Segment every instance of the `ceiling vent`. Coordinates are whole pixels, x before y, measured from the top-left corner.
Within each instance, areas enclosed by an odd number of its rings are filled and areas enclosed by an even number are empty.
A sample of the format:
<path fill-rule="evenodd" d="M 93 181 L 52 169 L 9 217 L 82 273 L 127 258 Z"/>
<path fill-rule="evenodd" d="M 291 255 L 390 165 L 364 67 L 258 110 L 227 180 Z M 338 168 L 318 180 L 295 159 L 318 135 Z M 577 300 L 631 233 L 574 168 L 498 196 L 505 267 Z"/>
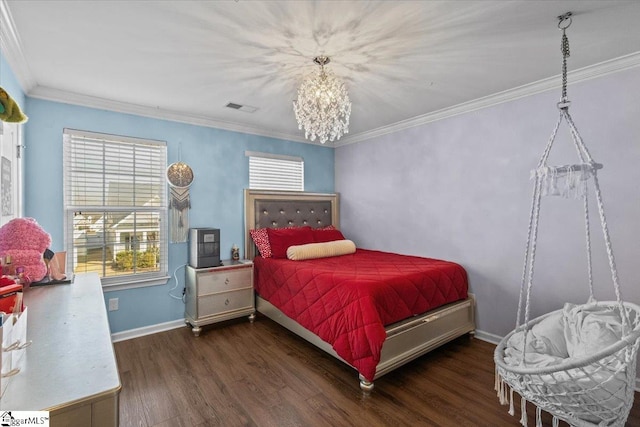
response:
<path fill-rule="evenodd" d="M 225 107 L 241 111 L 248 113 L 252 113 L 256 111 L 259 108 L 250 106 L 238 104 L 237 103 L 229 102 Z"/>

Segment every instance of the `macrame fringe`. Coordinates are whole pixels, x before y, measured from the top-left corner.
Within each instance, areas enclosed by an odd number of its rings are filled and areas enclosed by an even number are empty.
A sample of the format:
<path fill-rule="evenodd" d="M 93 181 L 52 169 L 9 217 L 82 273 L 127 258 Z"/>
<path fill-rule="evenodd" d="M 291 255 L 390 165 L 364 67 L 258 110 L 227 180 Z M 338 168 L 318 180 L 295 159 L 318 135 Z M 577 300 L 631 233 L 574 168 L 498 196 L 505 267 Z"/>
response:
<path fill-rule="evenodd" d="M 501 405 L 505 405 L 509 404 L 509 400 L 508 391 L 511 390 L 511 399 L 512 397 L 513 390 L 508 387 L 508 386 L 502 379 L 497 371 L 496 367 L 495 376 L 494 389 L 497 393 L 497 396 Z"/>
<path fill-rule="evenodd" d="M 169 204 L 170 212 L 171 234 L 171 243 L 179 243 L 186 242 L 188 236 L 189 222 L 190 196 L 188 188 L 182 188 L 170 187 L 170 199 Z"/>
<path fill-rule="evenodd" d="M 500 376 L 496 366 L 495 373 L 494 390 L 497 392 L 497 396 L 501 405 L 509 405 L 508 413 L 513 417 L 515 413 L 513 396 L 514 390 L 506 384 L 506 383 Z"/>
<path fill-rule="evenodd" d="M 494 388 L 497 392 L 497 396 L 501 405 L 509 405 L 508 415 L 515 416 L 514 389 L 509 386 L 502 378 L 498 372 L 497 367 L 496 366 L 495 375 Z M 527 427 L 528 422 L 526 408 L 527 400 L 519 394 L 521 401 L 521 413 L 520 424 L 525 427 Z M 541 406 L 535 405 L 536 409 L 536 416 L 535 427 L 543 427 L 542 410 Z M 552 414 L 552 427 L 559 427 L 559 419 L 554 415 Z"/>
<path fill-rule="evenodd" d="M 526 403 L 526 399 L 522 397 L 521 398 L 521 417 L 520 422 L 523 427 L 527 427 L 527 422 Z"/>
<path fill-rule="evenodd" d="M 496 369 L 494 389 L 496 389 L 499 400 L 502 405 L 506 405 L 508 399 L 509 408 L 508 412 L 510 416 L 515 416 L 514 393 L 514 389 L 512 388 L 501 378 Z M 527 400 L 519 394 L 521 401 L 521 413 L 520 424 L 525 427 L 527 427 L 528 423 L 526 408 Z M 543 427 L 542 408 L 536 405 L 536 422 L 535 427 Z M 554 415 L 552 414 L 552 427 L 559 427 L 559 419 Z"/>
<path fill-rule="evenodd" d="M 532 179 L 538 176 L 541 178 L 541 196 L 559 196 L 565 198 L 581 199 L 586 192 L 586 182 L 592 175 L 592 170 L 586 167 L 579 167 L 580 165 L 567 165 L 565 166 L 544 166 L 531 172 Z"/>
<path fill-rule="evenodd" d="M 515 412 L 513 400 L 513 394 L 514 392 L 512 388 L 510 389 L 509 408 L 509 412 L 508 410 L 509 415 L 514 416 Z"/>

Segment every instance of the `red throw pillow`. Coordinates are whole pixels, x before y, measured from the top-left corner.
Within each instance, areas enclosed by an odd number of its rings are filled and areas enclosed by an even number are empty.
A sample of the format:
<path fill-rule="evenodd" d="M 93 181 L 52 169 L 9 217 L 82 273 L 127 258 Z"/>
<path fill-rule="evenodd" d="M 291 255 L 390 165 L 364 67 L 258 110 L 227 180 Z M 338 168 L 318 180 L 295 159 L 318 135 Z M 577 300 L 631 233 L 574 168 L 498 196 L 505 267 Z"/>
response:
<path fill-rule="evenodd" d="M 250 234 L 260 254 L 263 258 L 267 258 L 272 257 L 272 253 L 269 239 L 268 235 L 267 228 L 261 228 L 259 229 L 250 230 Z"/>
<path fill-rule="evenodd" d="M 320 243 L 339 240 L 345 240 L 344 236 L 339 230 L 334 228 L 331 229 L 325 228 L 321 229 L 313 229 L 314 238 L 316 243 Z"/>
<path fill-rule="evenodd" d="M 313 232 L 310 226 L 306 226 L 304 227 L 287 228 L 277 229 L 268 228 L 268 235 L 271 248 L 272 257 L 277 258 L 287 258 L 286 251 L 290 246 L 306 244 L 315 242 Z"/>

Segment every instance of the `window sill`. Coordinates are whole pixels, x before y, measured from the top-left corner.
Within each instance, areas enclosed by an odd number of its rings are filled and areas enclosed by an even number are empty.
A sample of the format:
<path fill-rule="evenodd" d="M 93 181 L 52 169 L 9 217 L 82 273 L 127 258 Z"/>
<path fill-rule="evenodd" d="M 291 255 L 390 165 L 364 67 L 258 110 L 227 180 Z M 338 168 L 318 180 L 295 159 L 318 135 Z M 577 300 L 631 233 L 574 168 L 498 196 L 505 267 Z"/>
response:
<path fill-rule="evenodd" d="M 166 285 L 171 277 L 169 276 L 160 276 L 146 279 L 142 279 L 138 278 L 131 282 L 126 282 L 102 284 L 103 292 L 108 292 L 124 290 L 145 287 L 164 285 Z"/>

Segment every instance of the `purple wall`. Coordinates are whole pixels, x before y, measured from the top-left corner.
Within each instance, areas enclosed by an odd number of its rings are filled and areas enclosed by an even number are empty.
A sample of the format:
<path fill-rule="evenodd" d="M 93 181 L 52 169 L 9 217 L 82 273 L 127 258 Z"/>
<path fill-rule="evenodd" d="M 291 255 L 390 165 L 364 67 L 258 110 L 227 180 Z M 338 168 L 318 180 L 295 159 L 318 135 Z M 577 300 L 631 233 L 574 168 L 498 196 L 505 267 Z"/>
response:
<path fill-rule="evenodd" d="M 559 89 L 337 148 L 335 154 L 336 191 L 341 192 L 341 225 L 344 233 L 360 247 L 453 260 L 462 264 L 469 273 L 471 290 L 477 296 L 477 328 L 489 339 L 504 335 L 514 328 L 533 186 L 528 175 L 538 162 L 558 117 L 556 103 L 560 96 Z M 640 92 L 640 67 L 569 85 L 570 112 L 578 129 L 595 160 L 605 165 L 599 176 L 624 299 L 640 305 L 640 290 L 637 266 L 640 261 Z M 533 288 L 532 317 L 561 307 L 565 301 L 583 303 L 588 298 L 583 211 L 581 201 L 547 197 L 543 199 Z M 592 202 L 591 215 L 596 299 L 615 299 L 596 208 Z M 577 158 L 567 128 L 563 124 L 554 143 L 550 164 L 576 163 Z"/>

